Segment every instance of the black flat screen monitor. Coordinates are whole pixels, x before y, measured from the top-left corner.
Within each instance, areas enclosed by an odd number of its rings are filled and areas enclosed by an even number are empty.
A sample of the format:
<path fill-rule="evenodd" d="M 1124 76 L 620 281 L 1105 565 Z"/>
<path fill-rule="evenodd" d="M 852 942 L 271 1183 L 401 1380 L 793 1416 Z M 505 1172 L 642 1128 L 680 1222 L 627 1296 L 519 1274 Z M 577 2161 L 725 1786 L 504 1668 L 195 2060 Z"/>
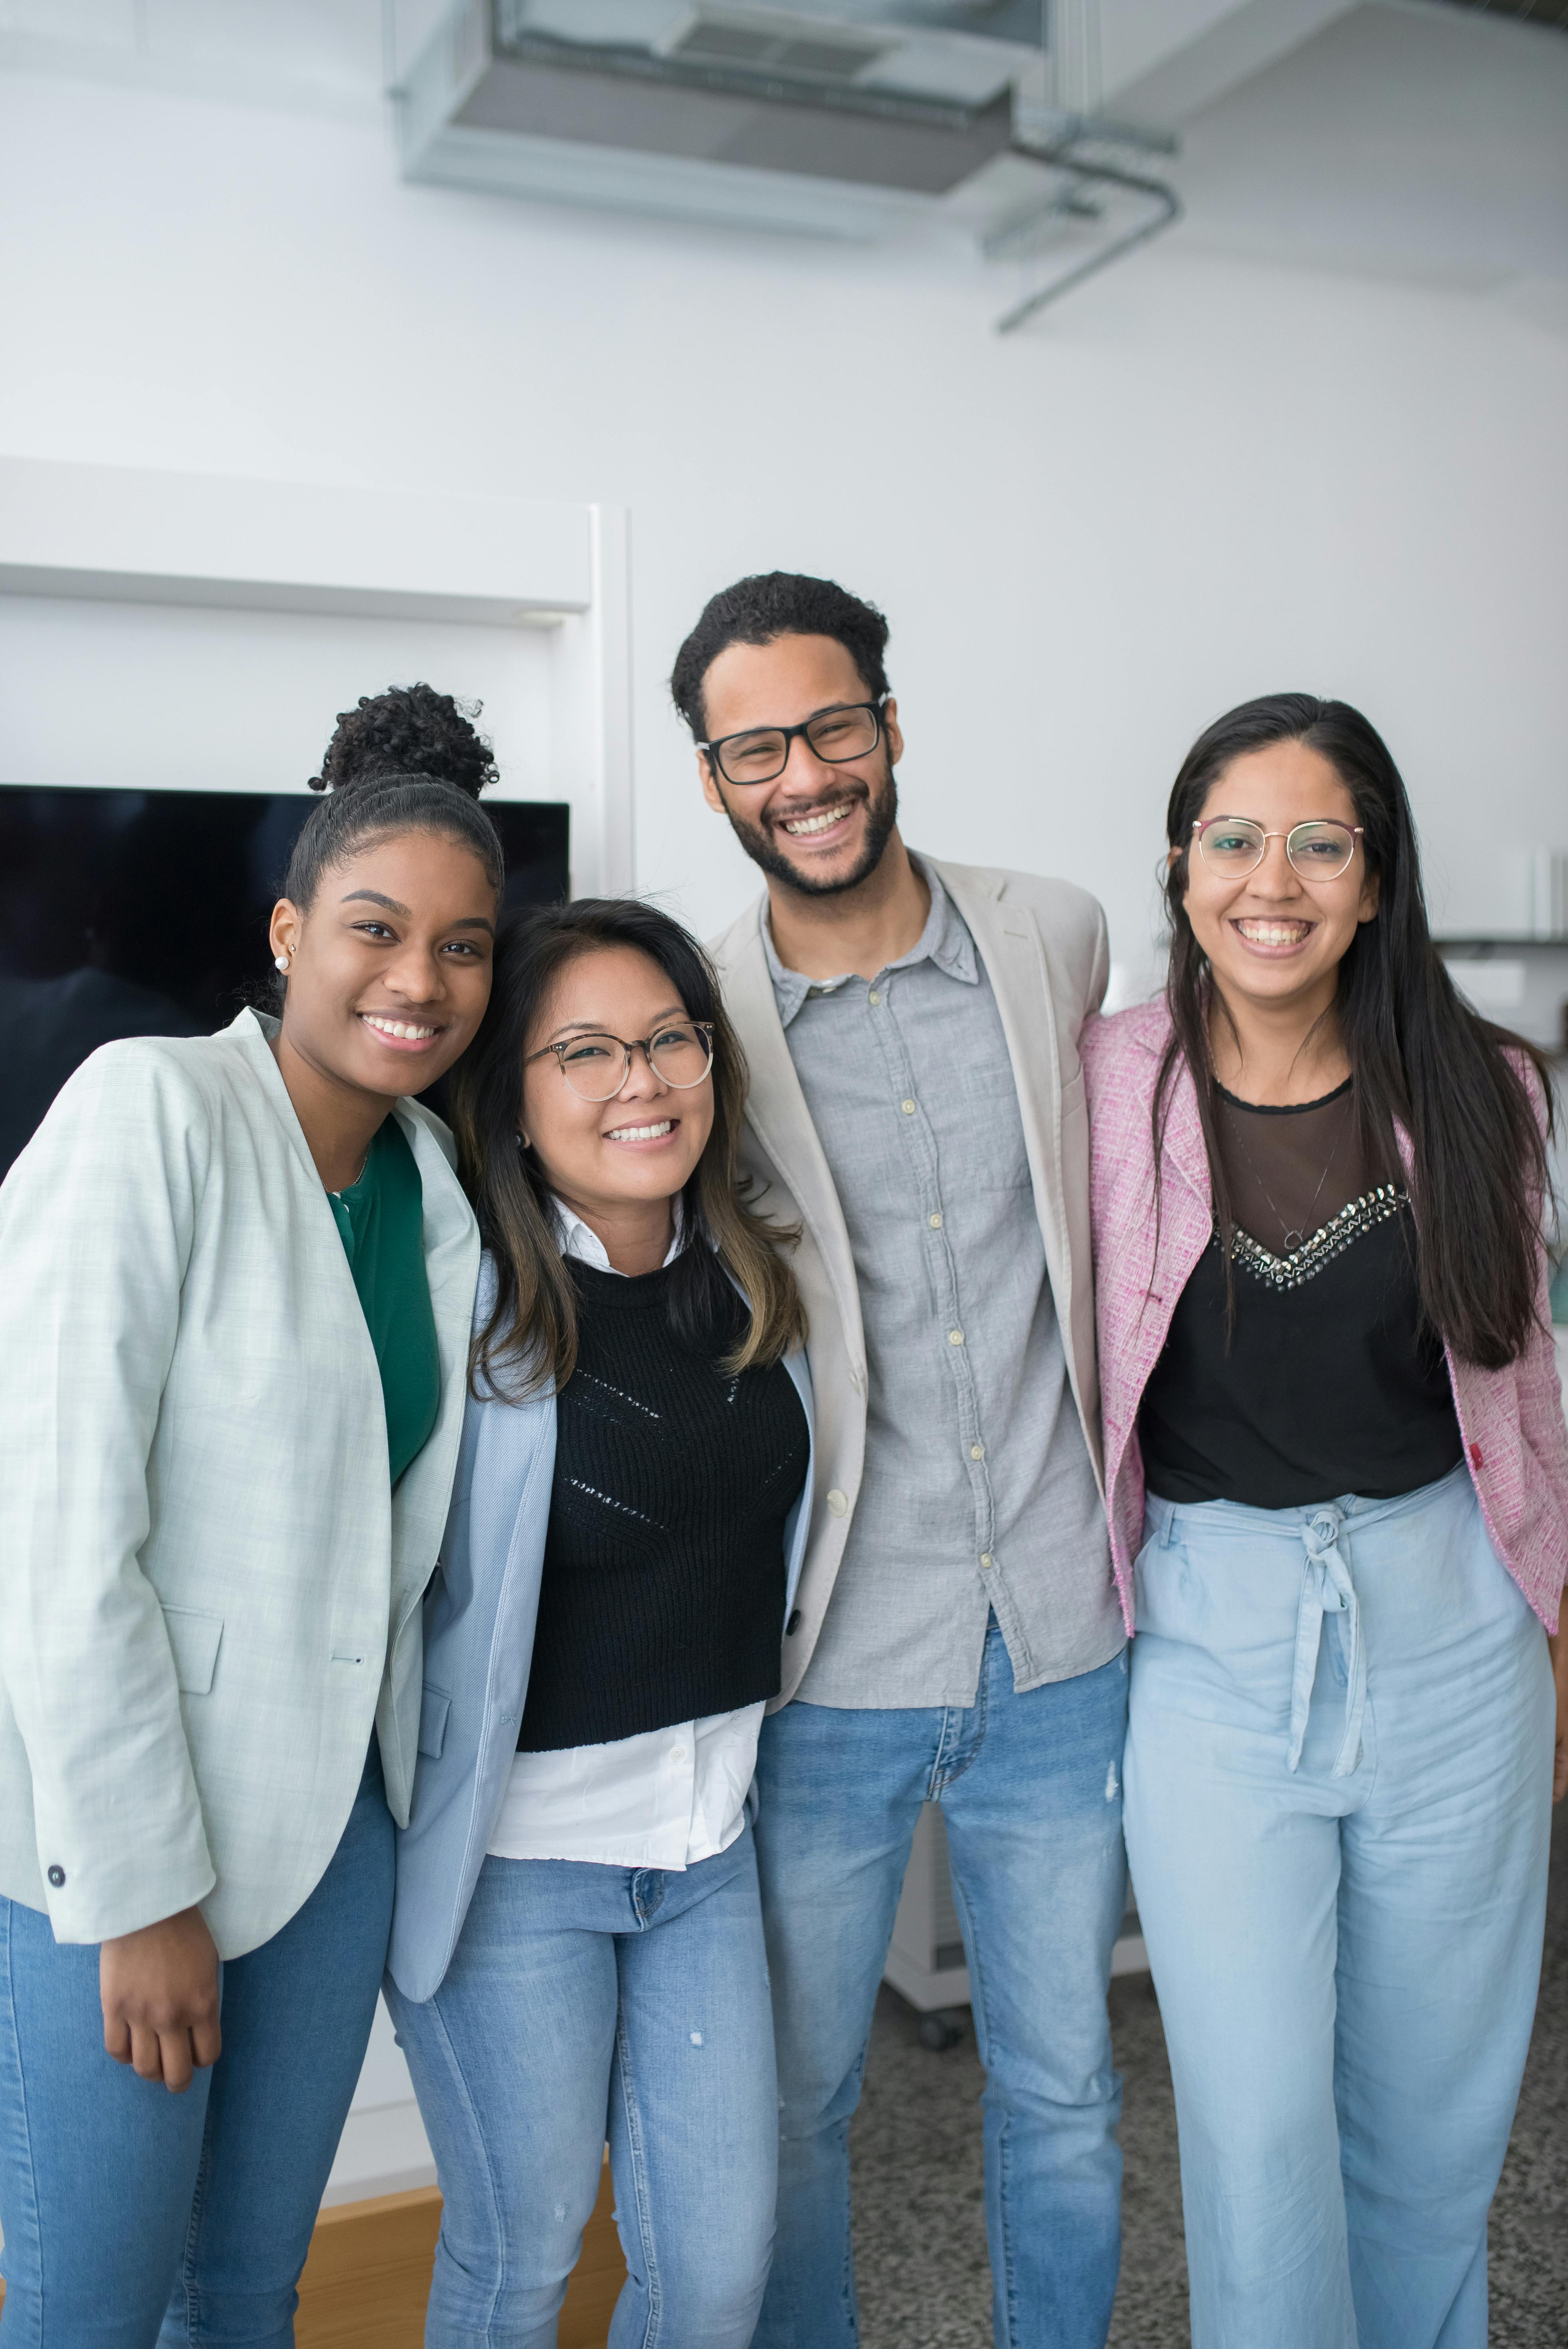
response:
<path fill-rule="evenodd" d="M 121 1037 L 208 1034 L 230 1022 L 247 1000 L 263 1000 L 271 969 L 266 929 L 298 832 L 317 801 L 304 794 L 0 786 L 0 999 L 7 1040 L 0 1094 L 0 1175 L 22 1149 L 66 1078 L 98 1046 Z M 506 905 L 559 900 L 569 895 L 569 809 L 565 803 L 487 802 L 507 857 Z"/>

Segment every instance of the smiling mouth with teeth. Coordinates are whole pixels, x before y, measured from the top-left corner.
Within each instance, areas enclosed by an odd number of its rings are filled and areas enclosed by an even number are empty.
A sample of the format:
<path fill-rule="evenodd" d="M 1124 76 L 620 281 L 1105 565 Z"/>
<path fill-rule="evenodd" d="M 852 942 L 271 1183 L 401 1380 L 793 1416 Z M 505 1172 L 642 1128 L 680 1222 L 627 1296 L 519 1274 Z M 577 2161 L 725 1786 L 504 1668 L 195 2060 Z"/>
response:
<path fill-rule="evenodd" d="M 787 833 L 799 838 L 819 835 L 833 828 L 852 813 L 856 802 L 844 802 L 828 810 L 784 822 L 781 827 Z"/>
<path fill-rule="evenodd" d="M 440 1031 L 434 1026 L 397 1020 L 385 1015 L 361 1014 L 362 1021 L 375 1032 L 385 1038 L 400 1041 L 428 1041 Z"/>
<path fill-rule="evenodd" d="M 1302 944 L 1316 926 L 1307 921 L 1272 921 L 1236 919 L 1233 926 L 1243 939 L 1252 944 L 1267 947 L 1288 947 Z"/>
<path fill-rule="evenodd" d="M 677 1121 L 667 1119 L 646 1124 L 609 1129 L 605 1132 L 604 1138 L 611 1141 L 630 1142 L 659 1139 L 672 1133 Z"/>

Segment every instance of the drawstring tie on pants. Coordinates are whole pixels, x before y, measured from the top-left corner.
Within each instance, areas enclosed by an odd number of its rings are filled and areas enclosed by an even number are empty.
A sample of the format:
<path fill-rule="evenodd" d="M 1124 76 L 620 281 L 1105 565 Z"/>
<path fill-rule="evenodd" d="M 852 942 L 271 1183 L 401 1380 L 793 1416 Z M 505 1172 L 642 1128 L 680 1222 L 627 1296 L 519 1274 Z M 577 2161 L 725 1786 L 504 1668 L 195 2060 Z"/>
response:
<path fill-rule="evenodd" d="M 1315 1510 L 1300 1527 L 1306 1556 L 1300 1602 L 1294 1663 L 1288 1769 L 1295 1772 L 1303 1750 L 1317 1664 L 1324 1617 L 1333 1612 L 1346 1615 L 1349 1643 L 1344 1740 L 1332 1774 L 1336 1778 L 1350 1775 L 1358 1765 L 1367 1693 L 1367 1674 L 1358 1600 L 1348 1566 L 1337 1545 L 1345 1513 L 1331 1504 Z"/>

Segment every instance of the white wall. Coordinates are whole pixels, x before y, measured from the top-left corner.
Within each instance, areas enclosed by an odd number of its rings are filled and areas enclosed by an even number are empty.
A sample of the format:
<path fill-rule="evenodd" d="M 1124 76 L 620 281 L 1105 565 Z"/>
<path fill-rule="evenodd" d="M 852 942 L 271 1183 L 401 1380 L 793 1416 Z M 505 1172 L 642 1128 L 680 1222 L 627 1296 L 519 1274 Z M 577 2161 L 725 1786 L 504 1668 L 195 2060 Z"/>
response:
<path fill-rule="evenodd" d="M 706 594 L 744 571 L 778 565 L 830 572 L 885 605 L 909 749 L 902 776 L 909 836 L 944 854 L 1065 871 L 1104 896 L 1122 961 L 1146 959 L 1163 797 L 1186 741 L 1212 713 L 1252 692 L 1298 684 L 1360 700 L 1390 736 L 1425 823 L 1438 911 L 1450 927 L 1521 926 L 1527 848 L 1564 834 L 1568 344 L 1486 299 L 1206 256 L 1174 239 L 1088 287 L 1031 332 L 999 342 L 990 326 L 1013 288 L 955 239 L 862 251 L 696 232 L 399 184 L 386 131 L 375 125 L 15 73 L 0 78 L 0 450 L 15 453 L 295 479 L 621 501 L 633 514 L 638 878 L 707 929 L 748 896 L 752 876 L 720 822 L 703 810 L 662 680 Z M 350 674 L 323 712 L 387 681 Z"/>

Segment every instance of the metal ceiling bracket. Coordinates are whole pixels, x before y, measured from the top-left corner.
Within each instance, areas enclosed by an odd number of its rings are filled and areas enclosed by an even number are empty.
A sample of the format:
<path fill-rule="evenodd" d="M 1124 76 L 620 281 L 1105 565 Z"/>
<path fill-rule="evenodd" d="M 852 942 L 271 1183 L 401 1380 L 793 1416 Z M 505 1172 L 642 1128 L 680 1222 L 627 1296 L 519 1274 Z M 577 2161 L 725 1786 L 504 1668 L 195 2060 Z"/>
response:
<path fill-rule="evenodd" d="M 1015 138 L 1007 151 L 1068 176 L 1068 187 L 1058 186 L 1032 212 L 1011 218 L 982 242 L 987 257 L 1004 257 L 1029 228 L 1055 215 L 1080 217 L 1099 212 L 1092 199 L 1097 189 L 1134 194 L 1149 201 L 1154 209 L 1149 216 L 1069 270 L 1020 301 L 997 321 L 996 332 L 1006 335 L 1119 259 L 1168 229 L 1181 218 L 1183 206 L 1170 183 L 1104 163 L 1088 160 L 1074 152 L 1076 137 L 1047 147 L 1028 144 Z M 1077 138 L 1092 130 L 1087 123 Z"/>

